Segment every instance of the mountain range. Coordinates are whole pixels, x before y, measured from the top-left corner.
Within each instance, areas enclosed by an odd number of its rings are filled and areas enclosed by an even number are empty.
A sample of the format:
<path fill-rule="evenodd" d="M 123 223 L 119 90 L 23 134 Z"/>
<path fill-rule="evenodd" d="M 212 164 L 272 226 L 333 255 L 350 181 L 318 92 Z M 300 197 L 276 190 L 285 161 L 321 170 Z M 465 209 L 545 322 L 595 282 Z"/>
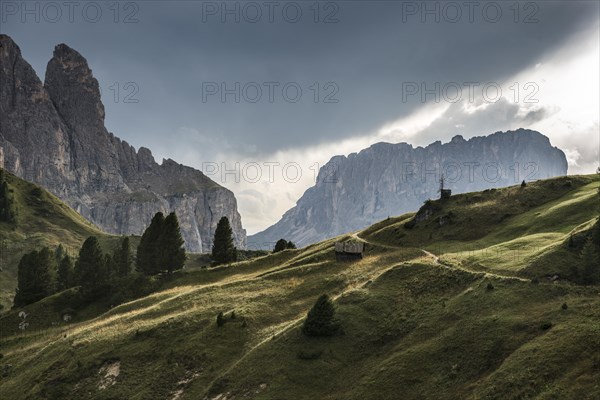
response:
<path fill-rule="evenodd" d="M 320 169 L 315 185 L 307 190 L 292 209 L 286 212 L 277 223 L 265 230 L 249 237 L 248 242 L 251 247 L 267 248 L 281 237 L 303 246 L 345 233 L 362 229 L 385 218 L 417 210 L 425 200 L 439 197 L 440 179 L 444 176 L 445 182 L 444 187 L 456 193 L 470 192 L 519 184 L 524 180 L 529 181 L 565 175 L 568 167 L 565 155 L 560 149 L 553 147 L 547 137 L 536 131 L 520 129 L 515 131 L 499 132 L 486 136 L 465 139 L 461 136 L 455 136 L 448 144 L 437 141 L 425 147 L 415 147 L 406 143 L 377 143 L 362 151 L 345 156 L 336 156 Z"/>

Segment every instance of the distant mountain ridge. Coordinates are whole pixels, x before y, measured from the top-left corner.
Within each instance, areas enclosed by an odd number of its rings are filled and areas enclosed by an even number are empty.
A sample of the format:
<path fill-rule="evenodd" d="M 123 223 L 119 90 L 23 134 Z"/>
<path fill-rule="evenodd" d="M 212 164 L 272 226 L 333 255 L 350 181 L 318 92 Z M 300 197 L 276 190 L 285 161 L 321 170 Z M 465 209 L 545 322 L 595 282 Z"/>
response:
<path fill-rule="evenodd" d="M 165 160 L 160 164 L 156 163 L 150 150 L 142 147 L 137 151 L 130 145 L 107 131 L 104 125 L 105 110 L 101 100 L 99 86 L 83 56 L 63 43 L 57 46 L 47 68 L 44 85 L 39 79 L 32 68 L 22 57 L 19 48 L 8 35 L 0 35 L 0 165 L 22 178 L 40 184 L 65 201 L 82 215 L 109 233 L 122 234 L 140 234 L 157 211 L 175 211 L 179 217 L 187 251 L 209 252 L 218 219 L 225 215 L 230 219 L 237 247 L 244 248 L 246 244 L 246 235 L 233 193 L 211 180 L 198 170 L 179 164 L 172 160 Z"/>
<path fill-rule="evenodd" d="M 565 155 L 560 149 L 553 147 L 547 137 L 536 131 L 521 129 L 464 140 L 463 136 L 455 136 L 448 144 L 437 141 L 425 147 L 415 147 L 406 143 L 377 143 L 362 151 L 345 156 L 334 156 L 319 172 L 316 184 L 305 192 L 294 207 L 285 213 L 279 222 L 263 231 L 249 237 L 249 246 L 264 248 L 281 238 L 303 245 L 314 243 L 334 236 L 364 228 L 387 217 L 417 210 L 426 199 L 439 197 L 440 176 L 445 175 L 445 187 L 456 193 L 476 191 L 519 184 L 523 180 L 534 180 L 566 175 L 568 166 Z"/>

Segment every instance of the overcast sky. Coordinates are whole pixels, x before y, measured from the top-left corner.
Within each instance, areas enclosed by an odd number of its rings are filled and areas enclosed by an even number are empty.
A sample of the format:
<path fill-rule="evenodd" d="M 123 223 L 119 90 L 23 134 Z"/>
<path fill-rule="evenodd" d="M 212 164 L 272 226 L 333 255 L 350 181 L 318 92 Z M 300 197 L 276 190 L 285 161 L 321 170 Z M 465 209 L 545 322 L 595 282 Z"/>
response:
<path fill-rule="evenodd" d="M 55 44 L 66 43 L 86 57 L 102 88 L 108 129 L 131 144 L 150 148 L 157 159 L 171 158 L 204 170 L 209 176 L 235 192 L 245 228 L 252 234 L 273 224 L 314 182 L 315 170 L 333 155 L 352 153 L 379 141 L 405 141 L 419 146 L 461 134 L 466 138 L 521 127 L 540 130 L 567 153 L 571 173 L 593 173 L 599 162 L 599 6 L 597 1 L 477 2 L 324 1 L 228 2 L 174 1 L 18 2 L 0 1 L 0 32 L 11 35 L 42 80 Z M 287 163 L 298 163 L 303 175 L 296 178 L 295 168 L 284 168 Z M 224 166 L 233 171 L 240 162 L 239 174 L 220 175 Z M 262 176 L 257 180 L 255 163 L 261 166 Z"/>

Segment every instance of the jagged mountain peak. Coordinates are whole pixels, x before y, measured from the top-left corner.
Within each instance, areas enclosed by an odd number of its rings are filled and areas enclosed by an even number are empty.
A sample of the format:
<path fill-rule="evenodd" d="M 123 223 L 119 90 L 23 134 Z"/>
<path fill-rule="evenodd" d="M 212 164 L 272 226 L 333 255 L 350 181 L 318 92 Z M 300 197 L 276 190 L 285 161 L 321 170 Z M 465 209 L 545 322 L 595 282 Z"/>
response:
<path fill-rule="evenodd" d="M 64 43 L 62 43 L 55 46 L 53 54 L 53 60 L 58 60 L 66 66 L 71 65 L 84 66 L 89 69 L 87 61 L 80 53 Z"/>
<path fill-rule="evenodd" d="M 172 161 L 158 165 L 149 149 L 141 147 L 137 150 L 108 131 L 104 126 L 105 110 L 101 100 L 99 85 L 86 59 L 78 52 L 65 44 L 57 45 L 47 68 L 44 85 L 39 79 L 32 68 L 22 57 L 18 46 L 6 35 L 0 35 L 0 83 L 0 165 L 16 175 L 43 186 L 65 201 L 82 215 L 109 233 L 124 234 L 141 234 L 156 211 L 177 212 L 187 249 L 194 252 L 209 251 L 218 220 L 226 215 L 230 220 L 238 248 L 244 248 L 246 237 L 233 193 L 212 181 L 199 171 Z"/>
<path fill-rule="evenodd" d="M 73 128 L 93 129 L 104 131 L 105 108 L 101 100 L 100 86 L 88 65 L 87 61 L 81 54 L 64 44 L 55 46 L 54 54 L 47 66 L 45 81 L 45 86 L 58 111 L 69 125 L 74 124 Z"/>
<path fill-rule="evenodd" d="M 11 37 L 5 34 L 0 34 L 0 51 L 1 51 L 7 54 L 11 53 L 15 54 L 19 56 L 21 55 L 21 51 L 19 47 L 13 40 Z"/>

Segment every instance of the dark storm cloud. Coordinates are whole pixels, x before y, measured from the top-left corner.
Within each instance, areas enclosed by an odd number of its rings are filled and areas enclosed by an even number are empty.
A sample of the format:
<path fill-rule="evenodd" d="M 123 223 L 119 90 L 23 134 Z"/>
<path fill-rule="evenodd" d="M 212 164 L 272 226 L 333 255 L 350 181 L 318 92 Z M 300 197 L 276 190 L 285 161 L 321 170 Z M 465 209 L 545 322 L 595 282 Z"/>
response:
<path fill-rule="evenodd" d="M 173 143 L 172 139 L 180 127 L 195 129 L 202 135 L 223 138 L 233 152 L 249 156 L 270 153 L 280 149 L 308 146 L 343 139 L 371 131 L 385 122 L 407 115 L 423 104 L 419 95 L 410 96 L 403 102 L 403 88 L 407 82 L 435 84 L 500 81 L 534 64 L 544 55 L 559 47 L 567 39 L 598 18 L 598 5 L 594 2 L 521 2 L 516 15 L 513 2 L 497 2 L 503 15 L 494 23 L 496 7 L 480 1 L 471 18 L 463 2 L 458 2 L 462 15 L 454 24 L 455 13 L 442 2 L 344 1 L 320 4 L 319 23 L 314 23 L 314 2 L 296 1 L 303 14 L 297 23 L 286 21 L 281 12 L 286 2 L 279 2 L 270 22 L 263 2 L 258 2 L 263 14 L 258 24 L 249 22 L 256 14 L 240 15 L 240 23 L 234 22 L 231 14 L 223 24 L 218 8 L 225 4 L 232 9 L 245 3 L 140 1 L 120 3 L 119 16 L 115 15 L 108 2 L 99 2 L 104 13 L 97 23 L 86 21 L 77 10 L 71 23 L 65 15 L 55 24 L 41 18 L 37 24 L 31 16 L 24 24 L 19 14 L 2 16 L 0 31 L 11 35 L 41 76 L 55 44 L 63 42 L 78 50 L 87 58 L 102 86 L 109 130 L 134 144 L 148 146 L 159 154 L 175 155 L 186 149 L 187 143 Z M 229 94 L 223 104 L 218 94 L 203 99 L 203 89 L 214 88 L 209 82 L 225 83 L 229 88 L 254 82 L 263 89 L 261 100 L 253 104 L 241 98 L 238 104 Z M 303 96 L 297 103 L 285 101 L 281 88 L 288 82 L 302 88 Z M 431 13 L 422 23 L 421 7 L 440 7 L 439 24 Z M 278 82 L 273 103 L 269 102 L 266 82 Z M 139 103 L 123 103 L 128 94 Z M 122 23 L 127 16 L 137 19 L 136 23 Z M 322 23 L 328 15 L 339 22 Z M 198 147 L 196 152 L 207 158 L 211 156 Z M 314 101 L 316 81 L 319 87 L 317 102 Z M 217 8 L 217 15 L 207 15 L 213 6 Z M 255 96 L 252 83 L 246 95 Z M 206 140 L 199 138 L 194 142 L 201 147 Z M 327 95 L 338 103 L 324 102 Z M 135 86 L 124 87 L 125 82 L 134 82 Z M 36 2 L 27 2 L 33 10 Z"/>

